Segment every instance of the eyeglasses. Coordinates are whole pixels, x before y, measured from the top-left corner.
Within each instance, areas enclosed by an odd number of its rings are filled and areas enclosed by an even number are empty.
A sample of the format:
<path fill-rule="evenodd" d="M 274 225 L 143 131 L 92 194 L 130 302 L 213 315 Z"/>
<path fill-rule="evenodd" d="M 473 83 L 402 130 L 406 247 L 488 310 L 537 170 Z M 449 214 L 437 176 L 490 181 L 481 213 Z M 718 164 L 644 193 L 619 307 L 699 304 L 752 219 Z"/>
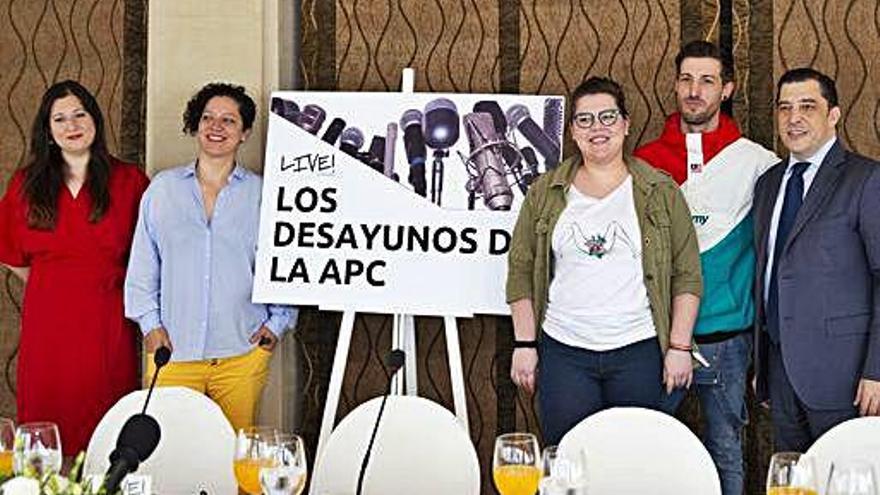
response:
<path fill-rule="evenodd" d="M 621 115 L 620 109 L 606 109 L 594 114 L 590 112 L 584 112 L 576 113 L 573 117 L 573 122 L 579 129 L 588 129 L 592 127 L 597 120 L 605 127 L 609 127 L 615 124 Z"/>

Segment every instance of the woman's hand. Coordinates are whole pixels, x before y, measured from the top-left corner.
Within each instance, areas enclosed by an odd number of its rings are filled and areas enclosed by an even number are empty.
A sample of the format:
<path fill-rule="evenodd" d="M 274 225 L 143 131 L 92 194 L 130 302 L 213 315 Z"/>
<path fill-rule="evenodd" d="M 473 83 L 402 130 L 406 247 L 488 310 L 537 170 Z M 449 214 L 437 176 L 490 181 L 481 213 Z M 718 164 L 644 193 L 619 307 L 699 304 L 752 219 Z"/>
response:
<path fill-rule="evenodd" d="M 538 359 L 537 350 L 533 348 L 517 348 L 513 351 L 511 370 L 511 378 L 514 383 L 529 394 L 534 393 L 535 387 L 535 382 Z"/>
<path fill-rule="evenodd" d="M 154 353 L 160 347 L 164 346 L 171 350 L 173 350 L 169 335 L 164 327 L 156 327 L 145 335 L 144 340 L 144 346 L 147 353 Z"/>
<path fill-rule="evenodd" d="M 663 382 L 666 386 L 666 390 L 667 394 L 671 393 L 675 388 L 689 388 L 692 382 L 693 374 L 693 370 L 691 356 L 689 352 L 676 349 L 669 349 L 666 354 L 664 362 Z"/>
<path fill-rule="evenodd" d="M 278 342 L 278 337 L 264 325 L 260 327 L 257 331 L 252 334 L 249 340 L 250 344 L 255 344 L 267 351 L 272 352 Z"/>

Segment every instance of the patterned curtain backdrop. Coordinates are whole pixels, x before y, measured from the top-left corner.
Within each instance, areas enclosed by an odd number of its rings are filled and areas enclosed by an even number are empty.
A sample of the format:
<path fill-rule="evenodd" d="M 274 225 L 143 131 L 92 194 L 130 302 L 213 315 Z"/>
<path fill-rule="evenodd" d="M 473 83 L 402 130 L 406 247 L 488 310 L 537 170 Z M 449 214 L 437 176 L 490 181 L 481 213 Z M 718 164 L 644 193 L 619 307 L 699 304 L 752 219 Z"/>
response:
<path fill-rule="evenodd" d="M 773 7 L 774 28 L 777 43 L 773 50 L 773 70 L 776 78 L 786 70 L 802 66 L 813 66 L 836 79 L 843 115 L 838 128 L 839 134 L 850 147 L 860 153 L 875 157 L 880 156 L 880 2 L 872 0 L 829 1 L 825 0 L 776 0 Z"/>
<path fill-rule="evenodd" d="M 665 115 L 674 110 L 674 57 L 682 41 L 705 39 L 719 43 L 735 61 L 737 90 L 730 109 L 746 135 L 770 148 L 776 147 L 773 120 L 774 83 L 786 68 L 811 64 L 837 78 L 844 112 L 839 134 L 854 149 L 873 156 L 880 156 L 880 65 L 880 0 L 613 0 L 606 2 L 565 0 L 547 1 L 529 0 L 335 1 L 302 0 L 299 68 L 301 89 L 398 91 L 401 68 L 415 67 L 417 91 L 545 93 L 566 95 L 582 80 L 593 75 L 610 76 L 625 85 L 634 128 L 627 145 L 630 149 L 658 134 Z M 460 321 L 472 435 L 484 467 L 484 493 L 494 493 L 489 469 L 493 436 L 511 430 L 538 431 L 533 400 L 517 392 L 508 379 L 511 338 L 510 319 L 484 317 Z M 364 399 L 380 393 L 386 376 L 380 358 L 390 344 L 390 318 L 378 315 L 359 317 L 339 418 Z M 307 362 L 303 428 L 314 444 L 339 322 L 338 315 L 313 312 L 298 338 Z M 419 318 L 419 381 L 424 395 L 451 407 L 441 320 Z M 746 434 L 748 493 L 762 493 L 767 460 L 772 452 L 768 413 L 749 399 L 751 421 Z M 689 399 L 679 415 L 696 431 L 700 430 L 699 405 Z"/>
<path fill-rule="evenodd" d="M 108 144 L 112 153 L 137 162 L 143 156 L 146 35 L 145 27 L 147 0 L 0 0 L 0 18 L 3 28 L 0 32 L 0 114 L 0 191 L 5 191 L 9 178 L 26 160 L 31 124 L 43 92 L 52 83 L 66 79 L 78 79 L 95 94 L 105 115 Z M 0 415 L 15 417 L 15 360 L 18 342 L 21 283 L 4 269 L 0 275 L 0 372 Z"/>

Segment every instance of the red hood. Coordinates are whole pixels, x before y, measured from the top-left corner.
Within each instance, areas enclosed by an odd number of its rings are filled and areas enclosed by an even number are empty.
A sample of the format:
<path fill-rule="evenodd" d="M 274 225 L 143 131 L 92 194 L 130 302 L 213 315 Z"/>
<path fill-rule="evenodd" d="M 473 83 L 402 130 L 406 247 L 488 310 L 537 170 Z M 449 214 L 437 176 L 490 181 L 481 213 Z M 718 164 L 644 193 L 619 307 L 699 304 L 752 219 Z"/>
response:
<path fill-rule="evenodd" d="M 676 112 L 667 118 L 662 135 L 656 140 L 648 143 L 635 150 L 634 154 L 658 168 L 665 170 L 671 174 L 679 184 L 683 183 L 687 178 L 686 162 L 687 158 L 685 135 L 681 130 L 680 123 L 680 113 Z M 702 133 L 702 141 L 704 164 L 708 162 L 718 154 L 721 150 L 741 137 L 741 133 L 734 120 L 722 112 L 719 116 L 719 125 L 716 130 Z"/>

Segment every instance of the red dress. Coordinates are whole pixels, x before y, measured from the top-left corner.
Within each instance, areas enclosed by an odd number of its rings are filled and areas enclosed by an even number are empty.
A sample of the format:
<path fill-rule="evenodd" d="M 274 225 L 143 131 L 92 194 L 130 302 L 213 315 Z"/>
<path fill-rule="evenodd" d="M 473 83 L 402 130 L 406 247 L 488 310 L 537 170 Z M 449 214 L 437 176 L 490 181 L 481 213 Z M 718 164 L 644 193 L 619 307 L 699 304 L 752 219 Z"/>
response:
<path fill-rule="evenodd" d="M 73 455 L 86 448 L 93 430 L 105 413 L 119 398 L 137 387 L 136 325 L 124 318 L 123 287 L 129 250 L 137 217 L 140 198 L 148 183 L 147 176 L 136 166 L 113 160 L 109 182 L 110 204 L 104 216 L 96 223 L 90 223 L 91 196 L 84 186 L 75 199 L 65 186 L 59 194 L 55 228 L 51 231 L 32 230 L 26 223 L 27 205 L 22 194 L 23 172 L 14 175 L 0 204 L 0 262 L 13 266 L 30 266 L 23 301 L 17 375 L 18 422 L 51 421 L 59 425 L 64 455 Z"/>

